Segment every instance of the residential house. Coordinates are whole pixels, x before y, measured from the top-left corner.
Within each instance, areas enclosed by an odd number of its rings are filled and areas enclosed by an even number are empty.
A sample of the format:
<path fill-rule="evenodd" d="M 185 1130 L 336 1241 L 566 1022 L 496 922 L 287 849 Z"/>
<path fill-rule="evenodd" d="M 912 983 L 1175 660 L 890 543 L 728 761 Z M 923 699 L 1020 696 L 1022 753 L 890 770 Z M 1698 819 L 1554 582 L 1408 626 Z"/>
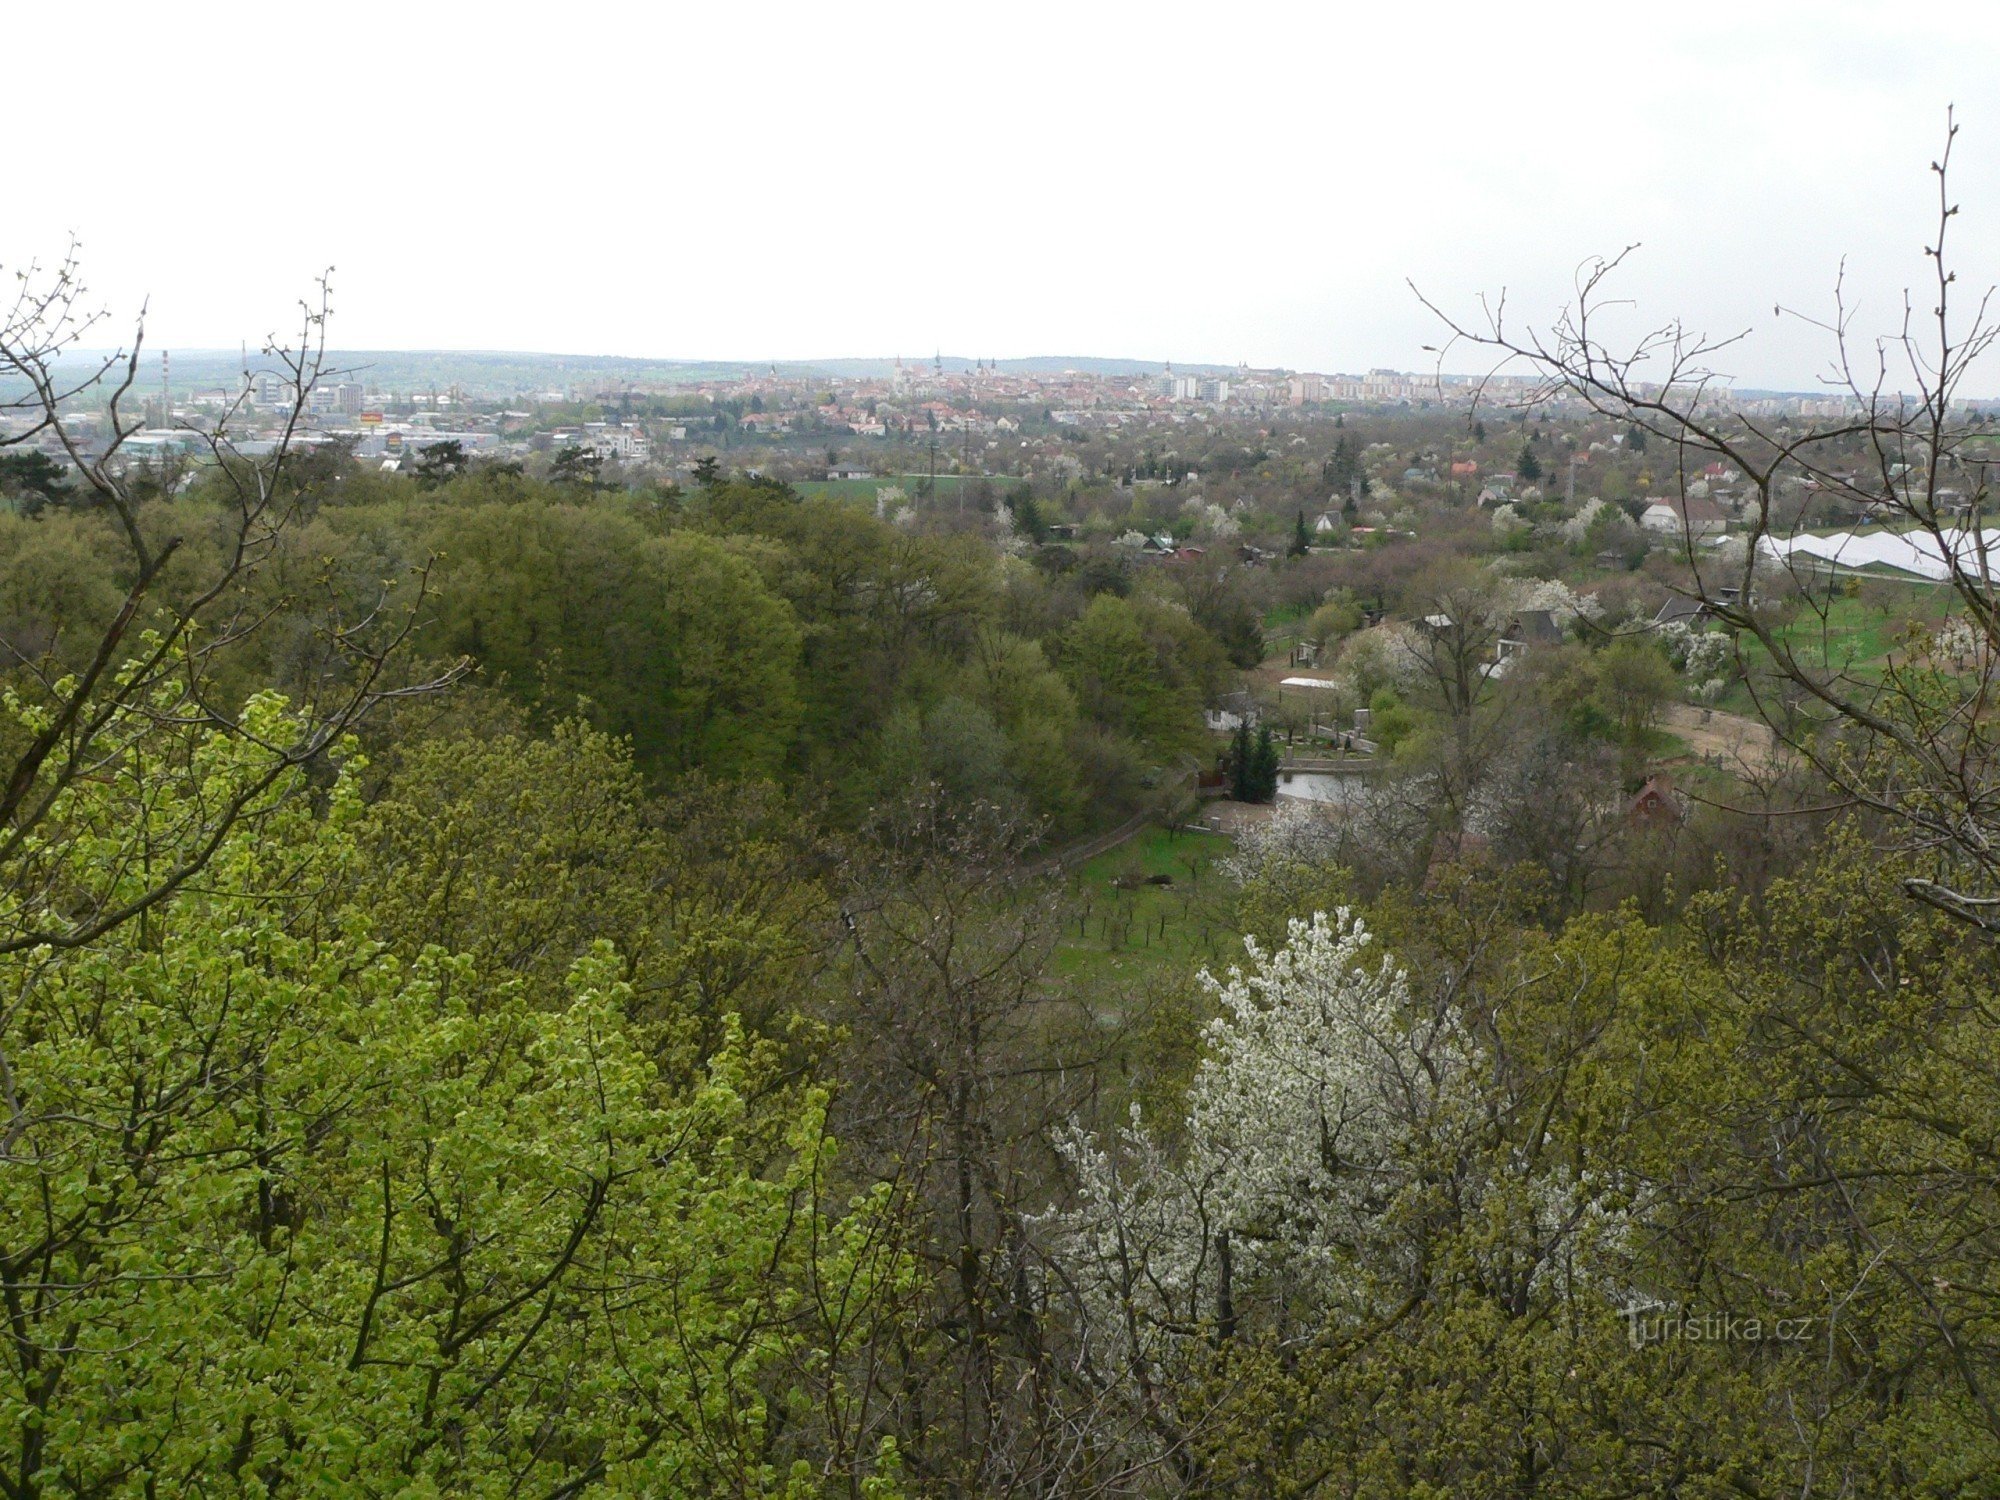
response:
<path fill-rule="evenodd" d="M 1561 644 L 1564 632 L 1551 611 L 1536 609 L 1518 611 L 1504 623 L 1496 647 L 1498 659 L 1503 661 L 1516 654 L 1536 648 Z"/>
<path fill-rule="evenodd" d="M 1246 692 L 1235 692 L 1223 695 L 1212 705 L 1204 709 L 1204 717 L 1208 730 L 1217 733 L 1232 733 L 1244 726 L 1257 728 L 1260 720 L 1259 710 L 1252 696 Z"/>
<path fill-rule="evenodd" d="M 1652 620 L 1653 627 L 1657 628 L 1676 623 L 1684 624 L 1691 629 L 1699 627 L 1711 617 L 1711 599 L 1673 593 L 1664 600 Z M 1742 598 L 1741 586 L 1719 586 L 1710 591 L 1713 604 L 1728 607 L 1735 607 Z"/>
<path fill-rule="evenodd" d="M 1650 776 L 1628 805 L 1626 815 L 1629 823 L 1641 827 L 1666 826 L 1679 822 L 1683 814 L 1682 804 L 1666 774 Z"/>
<path fill-rule="evenodd" d="M 1702 600 L 1675 592 L 1667 596 L 1652 619 L 1652 626 L 1657 629 L 1672 624 L 1684 624 L 1692 628 L 1707 617 L 1707 606 Z"/>
<path fill-rule="evenodd" d="M 1713 501 L 1702 497 L 1649 497 L 1640 519 L 1641 528 L 1657 533 L 1701 539 L 1721 535 L 1726 531 L 1727 523 L 1723 512 Z"/>

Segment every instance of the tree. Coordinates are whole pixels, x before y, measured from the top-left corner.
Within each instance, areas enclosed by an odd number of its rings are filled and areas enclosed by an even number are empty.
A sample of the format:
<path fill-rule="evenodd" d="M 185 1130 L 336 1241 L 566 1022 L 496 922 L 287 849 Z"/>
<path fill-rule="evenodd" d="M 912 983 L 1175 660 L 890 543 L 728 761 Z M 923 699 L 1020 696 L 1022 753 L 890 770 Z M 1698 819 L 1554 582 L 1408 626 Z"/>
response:
<path fill-rule="evenodd" d="M 0 1353 L 0 1408 L 16 1436 L 0 1468 L 6 1494 L 477 1492 L 527 1483 L 539 1492 L 777 1489 L 786 1450 L 764 1391 L 799 1359 L 794 1332 L 817 1287 L 869 1303 L 867 1207 L 838 1229 L 818 1217 L 824 1097 L 774 1080 L 731 1026 L 693 1077 L 669 1084 L 632 1023 L 619 958 L 600 942 L 572 962 L 559 996 L 541 995 L 434 947 L 405 963 L 386 959 L 354 892 L 358 767 L 350 761 L 311 799 L 298 766 L 268 784 L 217 837 L 180 801 L 176 753 L 211 787 L 259 778 L 268 745 L 297 739 L 284 702 L 263 694 L 244 707 L 241 732 L 152 723 L 119 775 L 77 780 L 62 795 L 64 821 L 99 830 L 136 824 L 143 844 L 174 865 L 200 858 L 210 879 L 182 884 L 91 945 L 0 954 L 7 1011 L 8 1170 L 0 1176 L 0 1283 L 11 1330 Z M 89 863 L 124 859 L 120 841 L 93 838 L 70 856 L 79 889 L 105 884 Z"/>
<path fill-rule="evenodd" d="M 1023 488 L 1015 492 L 1010 502 L 1010 507 L 1017 530 L 1032 541 L 1040 542 L 1046 534 L 1046 524 L 1031 489 Z"/>
<path fill-rule="evenodd" d="M 666 762 L 677 770 L 704 768 L 723 777 L 752 779 L 772 774 L 786 761 L 801 718 L 798 677 L 803 639 L 791 604 L 768 589 L 753 564 L 720 540 L 685 531 L 649 543 L 645 557 L 662 588 L 663 665 L 658 681 Z"/>
<path fill-rule="evenodd" d="M 1756 647 L 1757 662 L 1740 652 L 1738 666 L 1775 728 L 1838 794 L 1873 810 L 1931 862 L 1927 873 L 1909 875 L 1907 894 L 2000 938 L 2000 744 L 1995 744 L 1990 675 L 1968 680 L 1919 654 L 1880 678 L 1855 672 L 1833 643 L 1826 590 L 1813 588 L 1812 563 L 1772 541 L 1792 525 L 1781 504 L 1789 480 L 1809 481 L 1834 498 L 1896 519 L 1929 555 L 1960 608 L 1986 641 L 2000 647 L 2000 601 L 1977 520 L 1991 502 L 1980 425 L 1962 398 L 2000 334 L 1978 302 L 1969 319 L 1954 300 L 1949 231 L 1958 211 L 1948 184 L 1957 125 L 1948 113 L 1945 149 L 1931 165 L 1936 191 L 1936 226 L 1926 249 L 1929 317 L 1920 324 L 1912 314 L 1872 349 L 1858 348 L 1847 292 L 1837 286 L 1827 327 L 1849 399 L 1846 414 L 1791 422 L 1768 420 L 1707 399 L 1718 379 L 1710 363 L 1737 339 L 1709 340 L 1671 322 L 1627 346 L 1607 346 L 1599 329 L 1623 255 L 1589 265 L 1575 303 L 1547 330 L 1517 330 L 1495 310 L 1480 320 L 1456 321 L 1431 305 L 1455 336 L 1524 361 L 1542 377 L 1542 397 L 1564 394 L 1672 449 L 1683 476 L 1714 460 L 1741 473 L 1749 501 L 1745 545 L 1733 561 L 1715 563 L 1683 535 L 1678 544 L 1709 613 Z M 1817 627 L 1788 626 L 1764 603 L 1774 590 L 1774 571 L 1787 572 Z"/>
<path fill-rule="evenodd" d="M 62 506 L 33 516 L 0 513 L 0 637 L 9 651 L 52 670 L 79 671 L 86 666 L 106 624 L 116 617 L 125 599 L 119 578 L 121 559 L 117 541 L 92 513 Z"/>
<path fill-rule="evenodd" d="M 596 486 L 602 465 L 602 457 L 596 450 L 577 445 L 569 445 L 559 451 L 551 463 L 550 478 L 554 483 L 588 488 Z"/>
<path fill-rule="evenodd" d="M 60 504 L 70 497 L 69 470 L 38 449 L 18 453 L 0 452 L 0 497 L 14 501 L 25 516 L 36 516 L 45 506 Z"/>
<path fill-rule="evenodd" d="M 1080 727 L 1075 695 L 1038 642 L 996 630 L 984 630 L 976 637 L 966 672 L 967 696 L 984 706 L 1005 735 L 1007 778 L 1037 815 L 1049 819 L 1056 830 L 1067 829 L 1083 812 L 1072 743 Z"/>
<path fill-rule="evenodd" d="M 1198 743 L 1201 701 L 1220 675 L 1221 655 L 1215 644 L 1187 614 L 1152 603 L 1099 593 L 1062 637 L 1059 664 L 1074 689 L 1081 709 L 1096 720 L 1157 752 Z"/>
<path fill-rule="evenodd" d="M 466 503 L 429 517 L 434 545 L 442 554 L 439 604 L 422 642 L 429 650 L 476 661 L 485 679 L 531 709 L 545 725 L 572 716 L 585 699 L 594 722 L 614 733 L 632 735 L 643 762 L 657 766 L 670 754 L 660 682 L 665 648 L 664 586 L 648 548 L 648 530 L 635 518 L 606 507 L 547 497 L 513 503 Z"/>
<path fill-rule="evenodd" d="M 1289 554 L 1296 557 L 1305 556 L 1310 550 L 1311 536 L 1306 523 L 1305 513 L 1303 509 L 1297 511 L 1295 530 Z"/>
<path fill-rule="evenodd" d="M 923 1493 L 985 1494 L 1014 1480 L 1048 1493 L 1068 1491 L 1078 1471 L 1104 1465 L 1091 1451 L 1095 1433 L 1036 1290 L 1031 1194 L 1048 1121 L 1080 1105 L 1104 1032 L 1044 978 L 1062 921 L 1060 886 L 1022 861 L 1030 830 L 1000 807 L 926 792 L 877 811 L 868 856 L 842 901 L 851 953 L 852 1086 L 839 1101 L 838 1128 L 915 1209 L 915 1250 L 933 1273 L 922 1307 L 877 1350 L 879 1378 L 899 1413 L 900 1453 Z M 1043 1082 L 1027 1093 L 1015 1085 L 1032 1073 Z"/>
<path fill-rule="evenodd" d="M 1542 475 L 1542 466 L 1531 445 L 1524 443 L 1517 460 L 1516 472 L 1522 480 L 1532 483 L 1538 481 Z"/>
<path fill-rule="evenodd" d="M 420 485 L 428 490 L 464 474 L 469 461 L 461 439 L 449 439 L 422 447 L 415 475 Z"/>
<path fill-rule="evenodd" d="M 1488 671 L 1508 612 L 1505 590 L 1500 580 L 1484 570 L 1446 561 L 1411 580 L 1406 597 L 1417 623 L 1400 637 L 1415 685 L 1461 741 L 1470 733 L 1474 712 L 1491 681 Z"/>
<path fill-rule="evenodd" d="M 124 406 L 138 377 L 143 323 L 127 351 L 85 358 L 78 351 L 104 316 L 86 307 L 75 247 L 52 272 L 34 264 L 17 273 L 14 301 L 0 324 L 0 376 L 20 389 L 0 406 L 16 422 L 0 449 L 47 437 L 61 448 L 79 496 L 106 514 L 123 552 L 118 609 L 74 646 L 73 670 L 30 641 L 6 642 L 16 710 L 0 763 L 0 953 L 82 948 L 140 916 L 197 876 L 240 817 L 300 768 L 319 761 L 382 701 L 440 686 L 464 671 L 461 663 L 426 681 L 399 678 L 398 656 L 426 610 L 428 563 L 417 566 L 411 588 L 380 580 L 361 609 L 298 622 L 312 643 L 311 711 L 270 721 L 276 739 L 251 733 L 242 700 L 225 691 L 231 665 L 258 640 L 270 616 L 243 608 L 246 590 L 309 508 L 290 481 L 294 441 L 323 371 L 328 285 L 323 277 L 317 303 L 303 303 L 295 342 L 263 349 L 290 394 L 269 452 L 247 457 L 230 434 L 250 392 L 243 392 L 206 428 L 188 430 L 211 460 L 207 476 L 218 498 L 213 510 L 160 512 L 149 504 L 157 477 L 128 466 L 120 455 L 140 426 Z M 176 784 L 180 808 L 201 835 L 153 849 L 145 821 L 93 828 L 57 816 L 79 783 L 115 774 L 152 726 L 206 724 L 242 742 L 247 754 L 224 758 L 221 782 Z M 86 450 L 60 418 L 84 398 L 104 401 L 111 436 L 101 449 Z M 108 846 L 123 850 L 117 859 L 83 858 Z"/>
<path fill-rule="evenodd" d="M 1411 1270 L 1389 1227 L 1423 1192 L 1414 1144 L 1437 1123 L 1460 1116 L 1470 1098 L 1477 1051 L 1453 1019 L 1421 1016 L 1393 963 L 1366 961 L 1369 932 L 1344 911 L 1291 922 L 1285 944 L 1271 952 L 1248 940 L 1249 968 L 1202 978 L 1220 1015 L 1209 1029 L 1179 1132 L 1150 1131 L 1139 1117 L 1107 1139 L 1074 1125 L 1058 1138 L 1076 1187 L 1067 1204 L 1048 1215 L 1055 1286 L 1070 1304 L 1088 1367 L 1119 1409 L 1132 1411 L 1131 1438 L 1147 1462 L 1164 1463 L 1215 1417 L 1214 1406 L 1289 1326 L 1297 1329 L 1294 1359 L 1322 1338 L 1362 1337 L 1395 1307 L 1385 1288 Z M 1204 1376 L 1212 1347 L 1244 1360 L 1235 1379 L 1211 1384 Z"/>
<path fill-rule="evenodd" d="M 1322 466 L 1322 478 L 1334 494 L 1341 497 L 1342 505 L 1350 503 L 1357 487 L 1365 489 L 1366 478 L 1361 459 L 1361 446 L 1356 438 L 1343 434 L 1337 441 L 1333 452 Z"/>
<path fill-rule="evenodd" d="M 411 963 L 432 947 L 463 956 L 474 984 L 520 985 L 531 1004 L 563 1006 L 570 969 L 606 942 L 620 954 L 627 1015 L 665 1077 L 690 1083 L 724 1043 L 732 1014 L 752 1042 L 806 1039 L 801 1014 L 805 985 L 832 940 L 833 914 L 823 880 L 832 856 L 789 803 L 768 785 L 689 778 L 650 798 L 628 744 L 573 720 L 540 737 L 522 731 L 430 737 L 398 750 L 387 788 L 360 823 L 361 873 L 373 932 Z"/>
<path fill-rule="evenodd" d="M 1360 629 L 1364 618 L 1351 590 L 1341 588 L 1332 592 L 1310 617 L 1306 627 L 1306 638 L 1325 647 Z"/>
<path fill-rule="evenodd" d="M 1280 774 L 1281 754 L 1276 744 L 1272 730 L 1268 724 L 1260 727 L 1252 750 L 1249 783 L 1250 801 L 1268 803 L 1275 799 Z"/>
<path fill-rule="evenodd" d="M 1595 659 L 1598 703 L 1617 728 L 1620 740 L 1630 751 L 1643 748 L 1646 734 L 1662 709 L 1674 696 L 1680 683 L 1669 662 L 1651 641 L 1627 637 L 1609 644 Z"/>

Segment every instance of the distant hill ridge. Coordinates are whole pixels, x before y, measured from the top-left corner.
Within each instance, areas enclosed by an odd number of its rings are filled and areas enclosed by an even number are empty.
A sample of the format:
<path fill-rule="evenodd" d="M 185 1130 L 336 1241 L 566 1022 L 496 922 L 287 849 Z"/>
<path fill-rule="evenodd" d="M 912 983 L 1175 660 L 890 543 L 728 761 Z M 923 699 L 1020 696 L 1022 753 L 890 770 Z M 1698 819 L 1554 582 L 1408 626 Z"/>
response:
<path fill-rule="evenodd" d="M 889 378 L 897 359 L 848 357 L 807 360 L 724 361 L 491 350 L 334 350 L 327 354 L 327 379 L 352 379 L 393 392 L 420 392 L 459 386 L 478 398 L 529 396 L 560 390 L 595 392 L 626 385 L 652 387 L 738 381 L 772 373 L 783 379 L 833 381 Z M 1164 372 L 1166 361 L 1077 355 L 1047 355 L 986 361 L 987 368 L 1005 375 L 1151 376 Z M 177 395 L 235 385 L 245 357 L 238 350 L 173 349 L 169 352 L 173 390 Z M 948 375 L 971 373 L 979 361 L 968 356 L 903 357 L 904 367 L 919 380 L 939 364 Z M 143 351 L 134 391 L 141 398 L 158 393 L 160 377 L 159 350 Z M 1174 374 L 1231 377 L 1237 366 L 1172 361 Z M 28 391 L 23 382 L 0 375 L 0 400 L 17 400 Z M 1740 388 L 1739 398 L 1778 397 L 1802 393 Z M 111 351 L 77 351 L 69 357 L 79 363 L 106 357 Z M 252 353 L 248 361 L 253 370 L 273 367 Z"/>
<path fill-rule="evenodd" d="M 687 384 L 739 380 L 771 373 L 793 380 L 889 378 L 895 370 L 895 357 L 759 361 L 692 360 L 489 350 L 331 350 L 326 357 L 329 378 L 347 377 L 400 392 L 458 385 L 480 395 L 525 394 L 575 386 Z M 1045 375 L 1069 371 L 1096 376 L 1156 374 L 1164 368 L 1162 361 L 1090 356 L 1039 356 L 987 362 L 998 374 Z M 179 393 L 234 384 L 243 366 L 244 356 L 238 350 L 174 349 L 168 350 L 173 388 Z M 915 378 L 940 364 L 947 374 L 961 374 L 975 370 L 976 358 L 936 355 L 902 361 Z M 159 350 L 143 351 L 136 384 L 141 395 L 157 392 L 160 377 Z M 1178 373 L 1227 375 L 1233 367 L 1174 363 Z M 270 362 L 250 355 L 250 369 L 270 368 Z M 103 357 L 109 350 L 73 355 L 78 360 Z"/>

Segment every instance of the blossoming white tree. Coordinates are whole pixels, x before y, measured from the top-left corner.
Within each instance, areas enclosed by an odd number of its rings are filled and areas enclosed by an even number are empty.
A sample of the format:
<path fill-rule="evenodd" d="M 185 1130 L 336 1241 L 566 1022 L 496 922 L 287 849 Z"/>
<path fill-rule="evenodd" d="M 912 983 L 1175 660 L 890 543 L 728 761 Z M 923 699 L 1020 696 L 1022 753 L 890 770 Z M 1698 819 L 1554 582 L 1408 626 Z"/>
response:
<path fill-rule="evenodd" d="M 1073 1126 L 1058 1143 L 1078 1183 L 1073 1206 L 1050 1215 L 1056 1258 L 1077 1298 L 1097 1358 L 1150 1387 L 1177 1347 L 1196 1333 L 1228 1339 L 1249 1308 L 1276 1309 L 1301 1298 L 1324 1314 L 1366 1314 L 1408 1273 L 1393 1226 L 1427 1137 L 1471 1118 L 1479 1050 L 1449 1012 L 1419 1014 L 1404 976 L 1388 958 L 1369 964 L 1367 929 L 1345 910 L 1291 922 L 1286 944 L 1271 952 L 1246 939 L 1250 967 L 1202 978 L 1222 1012 L 1209 1027 L 1178 1150 L 1169 1150 L 1137 1114 L 1109 1145 Z"/>
<path fill-rule="evenodd" d="M 1323 867 L 1337 861 L 1345 844 L 1342 819 L 1338 810 L 1327 804 L 1304 799 L 1281 799 L 1269 819 L 1248 825 L 1239 832 L 1232 850 L 1219 861 L 1222 871 L 1239 885 L 1247 885 L 1274 871 L 1297 865 Z"/>

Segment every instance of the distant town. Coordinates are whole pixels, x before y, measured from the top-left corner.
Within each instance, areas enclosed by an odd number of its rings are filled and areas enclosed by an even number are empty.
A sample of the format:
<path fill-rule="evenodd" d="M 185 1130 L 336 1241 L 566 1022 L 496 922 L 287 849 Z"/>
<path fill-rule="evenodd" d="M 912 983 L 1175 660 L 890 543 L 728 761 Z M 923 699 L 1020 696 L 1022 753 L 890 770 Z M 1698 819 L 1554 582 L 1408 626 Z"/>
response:
<path fill-rule="evenodd" d="M 729 453 L 732 463 L 775 465 L 784 478 L 862 479 L 887 471 L 1023 476 L 1062 467 L 1062 457 L 1086 434 L 1164 435 L 1248 423 L 1333 421 L 1350 412 L 1387 415 L 1515 406 L 1537 395 L 1538 381 L 1521 375 L 1470 376 L 1375 369 L 1356 375 L 1208 365 L 1111 371 L 1108 361 L 1078 361 L 1079 368 L 1042 369 L 1052 361 L 920 360 L 840 361 L 826 367 L 769 364 L 736 368 L 544 357 L 333 355 L 300 406 L 292 379 L 245 356 L 232 371 L 228 355 L 171 353 L 144 356 L 123 408 L 128 434 L 118 447 L 128 463 L 195 451 L 225 412 L 236 448 L 248 457 L 265 452 L 289 430 L 294 444 L 340 443 L 355 457 L 398 470 L 430 446 L 454 442 L 465 455 L 521 461 L 569 450 L 629 477 L 689 476 L 704 454 Z M 1840 397 L 1718 390 L 1705 397 L 1751 416 L 1836 417 L 1846 408 Z M 74 401 L 62 416 L 64 431 L 84 452 L 103 451 L 112 434 L 100 391 L 97 406 Z M 0 412 L 0 437 L 20 436 L 28 419 Z M 1574 402 L 1553 401 L 1543 410 L 1581 415 Z M 63 445 L 52 431 L 37 444 L 53 456 Z M 910 444 L 921 449 L 922 464 L 894 453 Z"/>

